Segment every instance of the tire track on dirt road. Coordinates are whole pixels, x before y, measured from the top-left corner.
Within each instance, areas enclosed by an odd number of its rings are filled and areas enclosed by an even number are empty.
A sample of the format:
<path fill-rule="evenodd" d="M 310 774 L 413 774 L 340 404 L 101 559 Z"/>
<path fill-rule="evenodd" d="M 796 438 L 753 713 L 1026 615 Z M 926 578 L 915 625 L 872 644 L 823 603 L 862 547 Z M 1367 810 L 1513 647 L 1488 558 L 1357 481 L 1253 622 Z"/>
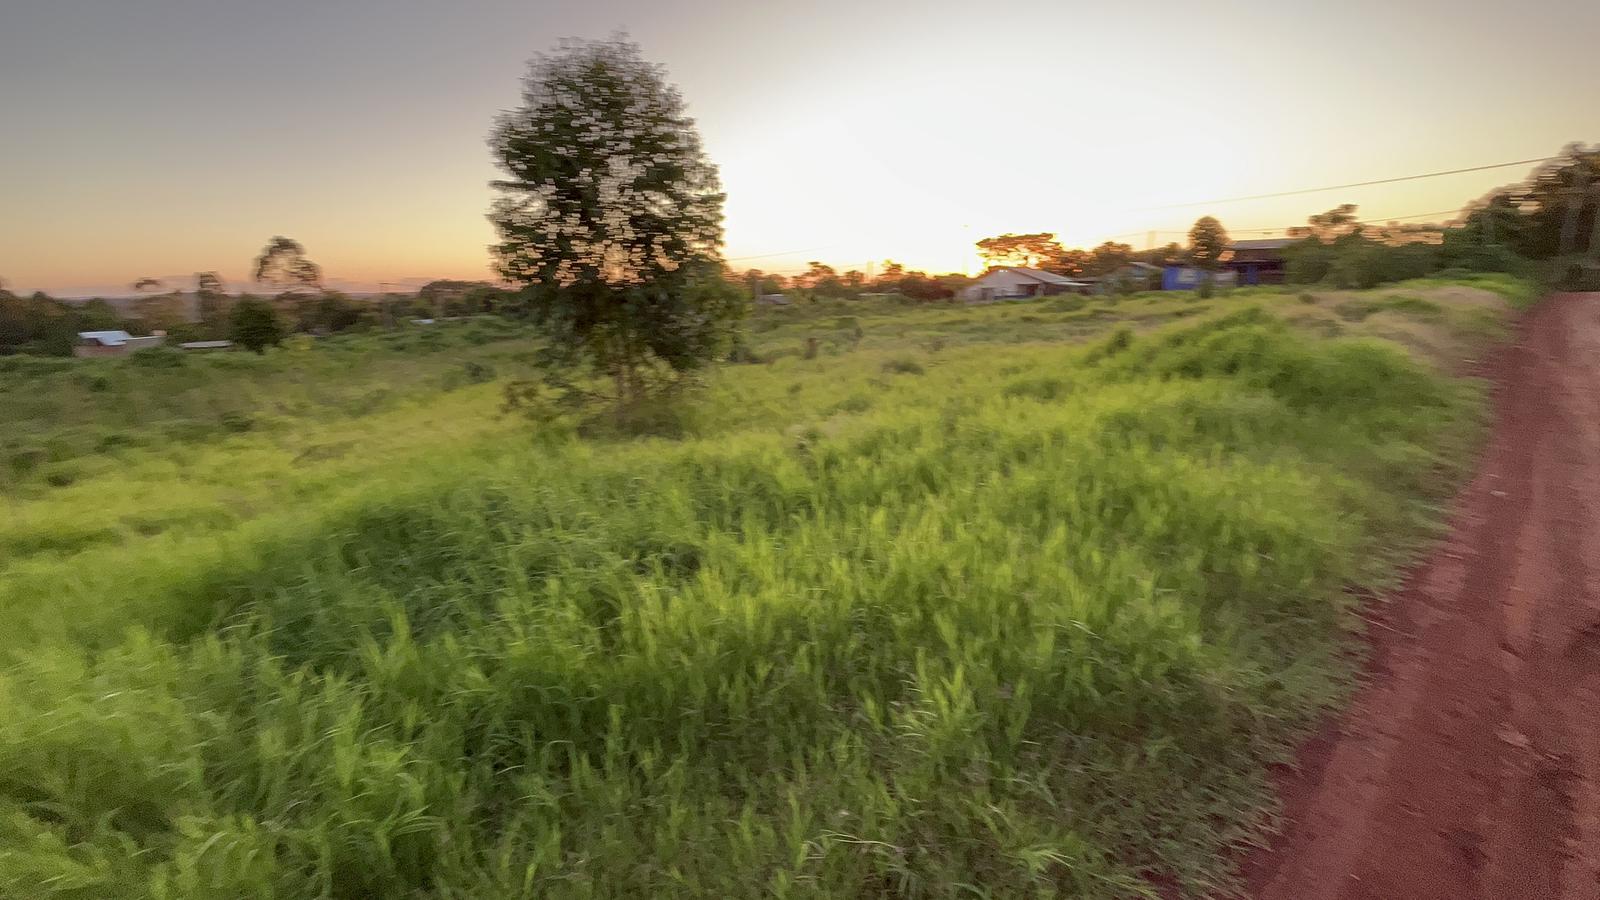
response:
<path fill-rule="evenodd" d="M 1600 900 L 1600 294 L 1560 294 L 1549 298 L 1522 318 L 1515 343 L 1500 351 L 1489 372 L 1494 384 L 1495 425 L 1476 474 L 1457 500 L 1449 537 L 1409 578 L 1399 593 L 1370 613 L 1386 627 L 1372 632 L 1374 662 L 1351 708 L 1302 751 L 1300 771 L 1281 780 L 1286 827 L 1271 847 L 1249 854 L 1243 867 L 1250 897 L 1275 900 Z"/>

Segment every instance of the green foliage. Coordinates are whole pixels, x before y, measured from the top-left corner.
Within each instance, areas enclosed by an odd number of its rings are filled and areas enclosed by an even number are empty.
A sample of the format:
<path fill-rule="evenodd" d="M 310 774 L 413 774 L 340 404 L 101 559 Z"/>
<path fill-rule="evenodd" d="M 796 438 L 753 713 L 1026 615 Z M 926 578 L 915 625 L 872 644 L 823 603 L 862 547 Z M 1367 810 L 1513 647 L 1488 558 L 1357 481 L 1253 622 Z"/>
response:
<path fill-rule="evenodd" d="M 98 330 L 127 330 L 134 327 L 133 323 L 126 321 L 104 300 L 96 300 L 80 305 L 56 300 L 40 292 L 22 298 L 0 288 L 0 357 L 13 352 L 53 356 L 71 356 L 78 332 Z"/>
<path fill-rule="evenodd" d="M 614 401 L 630 405 L 724 353 L 733 327 L 746 308 L 742 294 L 723 280 L 716 259 L 721 238 L 722 196 L 715 167 L 705 158 L 698 135 L 677 90 L 665 81 L 664 70 L 643 60 L 636 44 L 616 41 L 570 42 L 530 63 L 520 107 L 499 117 L 490 144 L 507 178 L 493 184 L 501 193 L 490 214 L 502 240 L 494 247 L 502 276 L 522 288 L 536 318 L 548 333 L 547 364 L 567 367 L 583 362 L 610 383 Z M 573 392 L 596 393 L 598 389 L 561 378 L 561 386 Z"/>
<path fill-rule="evenodd" d="M 186 358 L 180 350 L 165 346 L 158 346 L 139 350 L 130 354 L 128 358 L 129 365 L 144 368 L 182 368 L 186 363 Z"/>
<path fill-rule="evenodd" d="M 1229 238 L 1226 231 L 1218 220 L 1211 216 L 1203 216 L 1196 221 L 1188 233 L 1189 247 L 1189 255 L 1194 265 L 1207 270 L 1215 269 L 1220 258 L 1229 245 Z"/>
<path fill-rule="evenodd" d="M 1420 243 L 1393 245 L 1366 237 L 1357 231 L 1325 243 L 1312 236 L 1286 247 L 1286 278 L 1290 283 L 1303 284 L 1320 283 L 1343 289 L 1368 289 L 1381 284 L 1427 276 L 1439 270 L 1447 258 L 1439 245 Z"/>
<path fill-rule="evenodd" d="M 1561 290 L 1591 292 L 1600 291 L 1600 262 L 1572 262 L 1563 266 L 1557 284 Z"/>
<path fill-rule="evenodd" d="M 885 361 L 882 367 L 884 372 L 891 374 L 898 374 L 921 375 L 925 370 L 921 363 L 914 359 L 907 357 L 896 357 Z"/>
<path fill-rule="evenodd" d="M 1593 189 L 1600 181 L 1600 145 L 1588 147 L 1578 142 L 1565 147 L 1559 155 L 1540 165 L 1523 183 L 1496 190 L 1474 205 L 1463 228 L 1477 245 L 1505 246 L 1524 259 L 1549 260 L 1589 250 L 1590 255 L 1600 253 L 1600 234 L 1593 231 L 1600 219 L 1600 194 Z"/>
<path fill-rule="evenodd" d="M 477 346 L 465 337 L 480 324 L 436 327 L 425 349 L 414 331 L 326 338 L 305 352 L 192 358 L 183 369 L 136 369 L 129 360 L 1 360 L 0 416 L 30 423 L 27 444 L 5 445 L 10 466 L 58 467 L 73 483 L 21 494 L 0 532 L 0 895 L 24 897 L 561 897 L 1156 896 L 1148 878 L 1195 897 L 1227 888 L 1223 851 L 1253 837 L 1271 793 L 1266 773 L 1349 684 L 1347 587 L 1377 584 L 1422 536 L 1471 441 L 1477 396 L 1385 342 L 1323 339 L 1276 318 L 1274 303 L 1235 312 L 1154 297 L 1019 318 L 996 306 L 962 312 L 853 301 L 858 350 L 713 372 L 701 400 L 628 409 L 639 418 L 583 421 L 546 407 L 535 423 L 494 419 L 495 385 L 424 392 L 473 361 L 510 371 L 525 336 Z M 778 326 L 749 340 L 766 357 L 844 314 L 823 304 L 770 312 Z M 75 455 L 52 425 L 85 414 L 84 427 L 133 403 L 105 459 Z M 173 436 L 252 389 L 264 398 L 211 444 Z M 948 345 L 918 377 L 886 377 L 934 335 Z M 112 374 L 113 392 L 88 392 L 82 363 Z M 406 402 L 366 400 L 385 385 L 407 385 Z M 1180 308 L 1202 316 L 1159 329 Z"/>
<path fill-rule="evenodd" d="M 244 298 L 235 304 L 231 314 L 230 339 L 245 349 L 260 353 L 270 346 L 275 346 L 282 342 L 284 330 L 271 303 L 258 298 Z"/>
<path fill-rule="evenodd" d="M 305 289 L 318 287 L 321 283 L 321 268 L 306 257 L 304 246 L 292 239 L 281 236 L 273 236 L 253 263 L 252 277 L 257 282 L 275 285 L 281 288 Z"/>
<path fill-rule="evenodd" d="M 1007 234 L 982 239 L 976 242 L 978 252 L 986 267 L 1011 266 L 1038 268 L 1051 265 L 1062 257 L 1064 250 L 1053 233 Z"/>

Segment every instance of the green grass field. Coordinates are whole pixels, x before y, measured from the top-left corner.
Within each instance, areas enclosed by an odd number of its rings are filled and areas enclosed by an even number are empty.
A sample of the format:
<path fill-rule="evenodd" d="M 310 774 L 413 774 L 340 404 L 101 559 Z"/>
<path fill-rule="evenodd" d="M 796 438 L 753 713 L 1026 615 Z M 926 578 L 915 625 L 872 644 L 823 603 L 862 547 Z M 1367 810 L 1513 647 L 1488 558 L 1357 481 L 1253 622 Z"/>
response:
<path fill-rule="evenodd" d="M 532 335 L 495 320 L 328 341 L 264 356 L 69 361 L 0 359 L 0 617 L 0 895 L 32 898 L 1153 896 L 1156 883 L 1196 896 L 1227 882 L 1224 850 L 1271 825 L 1267 770 L 1345 690 L 1355 661 L 1348 589 L 1382 587 L 1430 531 L 1478 436 L 1482 391 L 1459 374 L 1532 292 L 1522 282 L 1485 277 L 1348 294 L 1244 291 L 1202 302 L 1171 294 L 974 307 L 841 302 L 761 311 L 747 323 L 747 363 L 722 365 L 648 437 L 600 433 L 571 418 L 500 414 L 500 381 L 528 372 Z"/>

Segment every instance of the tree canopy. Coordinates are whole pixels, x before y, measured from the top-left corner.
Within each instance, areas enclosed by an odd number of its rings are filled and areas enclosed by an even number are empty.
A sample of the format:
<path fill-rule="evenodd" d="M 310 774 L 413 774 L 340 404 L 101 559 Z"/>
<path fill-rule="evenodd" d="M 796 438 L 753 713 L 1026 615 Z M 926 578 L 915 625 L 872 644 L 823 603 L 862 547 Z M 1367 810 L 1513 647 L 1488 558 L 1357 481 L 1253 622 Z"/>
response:
<path fill-rule="evenodd" d="M 283 236 L 274 236 L 255 259 L 252 272 L 253 280 L 277 286 L 281 289 L 320 288 L 322 277 L 321 268 L 306 257 L 305 249 L 299 242 Z"/>
<path fill-rule="evenodd" d="M 743 298 L 720 277 L 723 196 L 716 169 L 706 157 L 678 90 L 667 82 L 664 69 L 643 59 L 636 44 L 617 38 L 604 41 L 569 41 L 529 62 L 520 106 L 498 117 L 489 144 L 506 177 L 491 184 L 500 194 L 488 214 L 501 239 L 493 248 L 502 277 L 523 288 L 535 316 L 550 334 L 550 362 L 587 362 L 613 381 L 617 400 L 637 399 L 655 382 L 667 381 L 715 357 L 743 306 Z"/>
<path fill-rule="evenodd" d="M 976 241 L 979 254 L 987 267 L 1010 266 L 1037 268 L 1045 266 L 1059 258 L 1064 252 L 1062 245 L 1057 241 L 1053 233 L 1039 233 L 1017 234 L 1008 233 Z"/>
<path fill-rule="evenodd" d="M 1301 238 L 1312 237 L 1325 242 L 1358 231 L 1362 225 L 1356 220 L 1357 205 L 1345 203 L 1319 214 L 1308 217 L 1307 225 L 1290 227 L 1288 234 L 1292 237 Z"/>
<path fill-rule="evenodd" d="M 1188 234 L 1190 258 L 1195 265 L 1204 269 L 1214 269 L 1229 244 L 1229 236 L 1218 219 L 1208 215 L 1200 218 L 1195 222 Z"/>
<path fill-rule="evenodd" d="M 1565 147 L 1560 155 L 1539 165 L 1523 182 L 1497 189 L 1471 206 L 1466 225 L 1482 232 L 1487 242 L 1506 245 L 1524 256 L 1535 259 L 1546 259 L 1586 251 L 1600 257 L 1600 144 L 1590 148 L 1576 142 Z"/>
<path fill-rule="evenodd" d="M 284 330 L 271 303 L 261 298 L 247 297 L 239 301 L 233 308 L 230 325 L 230 339 L 242 347 L 260 354 L 268 346 L 278 345 L 283 338 Z"/>

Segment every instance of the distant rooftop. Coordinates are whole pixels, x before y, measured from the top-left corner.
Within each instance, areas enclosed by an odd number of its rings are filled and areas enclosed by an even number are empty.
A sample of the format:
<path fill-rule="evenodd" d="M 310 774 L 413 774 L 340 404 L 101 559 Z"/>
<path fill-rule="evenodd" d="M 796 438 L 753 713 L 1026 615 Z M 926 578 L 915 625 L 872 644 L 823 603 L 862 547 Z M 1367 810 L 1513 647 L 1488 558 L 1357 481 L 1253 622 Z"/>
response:
<path fill-rule="evenodd" d="M 77 333 L 80 340 L 97 343 L 103 346 L 122 346 L 134 337 L 124 330 L 106 330 L 104 331 L 86 331 Z"/>
<path fill-rule="evenodd" d="M 1052 272 L 1027 267 L 1005 266 L 996 267 L 995 271 L 1008 271 L 1026 276 L 1047 284 L 1070 286 L 1076 285 L 1081 283 Z"/>
<path fill-rule="evenodd" d="M 1282 249 L 1297 241 L 1293 238 L 1272 238 L 1270 239 L 1258 239 L 1234 241 L 1228 248 L 1234 250 L 1269 250 Z"/>

